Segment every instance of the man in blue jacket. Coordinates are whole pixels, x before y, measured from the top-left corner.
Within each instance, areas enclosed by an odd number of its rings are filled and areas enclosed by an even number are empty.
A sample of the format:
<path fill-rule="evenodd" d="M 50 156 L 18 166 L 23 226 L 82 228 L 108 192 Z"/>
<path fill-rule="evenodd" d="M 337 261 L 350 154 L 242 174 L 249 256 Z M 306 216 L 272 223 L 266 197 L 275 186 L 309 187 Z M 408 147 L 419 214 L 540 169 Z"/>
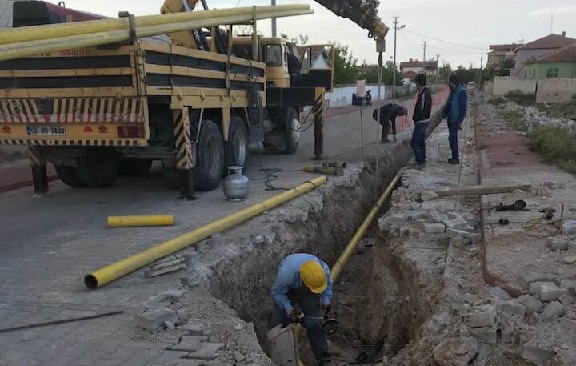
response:
<path fill-rule="evenodd" d="M 458 140 L 458 131 L 460 130 L 467 113 L 468 97 L 466 90 L 462 86 L 457 76 L 453 74 L 449 78 L 449 87 L 451 92 L 446 104 L 443 108 L 443 117 L 447 118 L 447 122 L 449 130 L 449 143 L 452 154 L 452 158 L 448 159 L 448 163 L 456 165 L 460 163 L 459 157 Z"/>
<path fill-rule="evenodd" d="M 322 330 L 322 310 L 329 312 L 331 307 L 332 289 L 333 285 L 330 276 L 329 266 L 314 255 L 303 253 L 296 253 L 288 256 L 281 262 L 276 279 L 271 292 L 276 304 L 272 326 L 280 324 L 285 326 L 290 322 L 294 322 L 301 318 L 306 329 L 312 350 L 319 365 L 323 365 L 329 359 L 328 346 L 325 335 Z"/>

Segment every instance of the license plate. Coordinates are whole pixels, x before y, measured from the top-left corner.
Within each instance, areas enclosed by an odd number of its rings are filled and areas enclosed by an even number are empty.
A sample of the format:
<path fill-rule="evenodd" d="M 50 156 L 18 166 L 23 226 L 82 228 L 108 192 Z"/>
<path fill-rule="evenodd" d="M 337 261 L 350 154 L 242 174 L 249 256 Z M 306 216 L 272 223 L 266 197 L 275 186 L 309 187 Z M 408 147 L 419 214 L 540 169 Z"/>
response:
<path fill-rule="evenodd" d="M 64 136 L 65 134 L 65 127 L 59 126 L 27 126 L 27 134 L 30 135 L 56 136 Z"/>

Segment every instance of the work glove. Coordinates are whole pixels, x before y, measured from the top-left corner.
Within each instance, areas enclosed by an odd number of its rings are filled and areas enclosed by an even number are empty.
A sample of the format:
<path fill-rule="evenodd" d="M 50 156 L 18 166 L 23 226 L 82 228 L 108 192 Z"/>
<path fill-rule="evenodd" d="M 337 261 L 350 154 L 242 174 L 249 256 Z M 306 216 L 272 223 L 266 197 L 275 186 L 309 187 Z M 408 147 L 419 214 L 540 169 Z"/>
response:
<path fill-rule="evenodd" d="M 298 322 L 300 314 L 294 309 L 293 309 L 289 311 L 287 315 L 288 315 L 288 318 L 291 323 L 295 323 Z"/>

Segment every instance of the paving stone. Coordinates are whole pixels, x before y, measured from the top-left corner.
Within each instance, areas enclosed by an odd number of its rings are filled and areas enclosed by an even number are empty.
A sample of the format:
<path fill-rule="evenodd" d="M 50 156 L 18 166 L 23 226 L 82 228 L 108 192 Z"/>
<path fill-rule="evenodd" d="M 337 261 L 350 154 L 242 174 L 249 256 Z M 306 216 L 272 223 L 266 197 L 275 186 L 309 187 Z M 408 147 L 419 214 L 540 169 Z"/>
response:
<path fill-rule="evenodd" d="M 195 352 L 191 352 L 191 353 L 187 355 L 187 358 L 193 359 L 206 360 L 211 360 L 217 358 L 217 352 L 225 348 L 225 344 L 219 343 L 206 343 L 202 345 L 202 348 Z"/>
<path fill-rule="evenodd" d="M 189 334 L 194 336 L 194 335 L 198 336 L 203 334 L 206 328 L 203 323 L 187 323 L 177 327 L 178 330 L 189 332 Z"/>
<path fill-rule="evenodd" d="M 492 297 L 503 300 L 507 301 L 512 299 L 512 298 L 507 292 L 502 289 L 498 287 L 488 287 L 486 291 L 487 294 Z"/>
<path fill-rule="evenodd" d="M 554 273 L 550 272 L 542 272 L 526 271 L 519 275 L 518 279 L 520 283 L 524 288 L 528 289 L 531 283 L 536 282 L 555 282 L 558 276 Z"/>
<path fill-rule="evenodd" d="M 202 348 L 204 343 L 208 341 L 208 336 L 182 336 L 179 343 L 171 346 L 167 349 L 174 351 L 187 352 L 195 352 Z"/>
<path fill-rule="evenodd" d="M 492 344 L 492 345 L 497 343 L 497 333 L 496 329 L 492 328 L 474 328 L 470 329 L 470 334 L 479 341 L 479 342 L 488 344 Z"/>
<path fill-rule="evenodd" d="M 543 364 L 555 355 L 555 353 L 553 350 L 534 344 L 527 343 L 524 346 L 522 354 L 522 357 L 524 360 L 533 362 L 539 365 Z"/>
<path fill-rule="evenodd" d="M 526 307 L 526 313 L 529 315 L 533 314 L 538 313 L 540 312 L 543 306 L 542 302 L 540 300 L 533 296 L 527 295 L 523 295 L 518 298 L 519 302 Z"/>
<path fill-rule="evenodd" d="M 551 282 L 535 282 L 529 285 L 529 290 L 530 294 L 535 295 L 542 301 L 556 301 L 560 295 L 568 293 L 568 289 L 558 287 L 555 283 Z"/>
<path fill-rule="evenodd" d="M 506 302 L 497 304 L 497 309 L 500 314 L 505 314 L 510 316 L 519 320 L 523 319 L 526 313 L 526 306 L 518 302 L 514 301 Z"/>
<path fill-rule="evenodd" d="M 564 306 L 560 303 L 556 301 L 553 301 L 545 306 L 543 311 L 542 314 L 542 320 L 546 322 L 551 321 L 552 321 L 563 315 L 564 311 Z"/>
<path fill-rule="evenodd" d="M 494 325 L 496 321 L 496 314 L 497 316 L 496 306 L 492 305 L 484 305 L 479 307 L 473 308 L 469 314 L 468 319 L 469 326 L 473 328 L 486 327 L 490 327 Z"/>
<path fill-rule="evenodd" d="M 170 322 L 174 325 L 178 320 L 178 314 L 174 310 L 167 308 L 159 308 L 161 309 L 151 308 L 153 309 L 148 309 L 136 315 L 136 321 L 138 326 L 144 329 L 151 331 L 155 331 L 161 328 L 166 322 Z"/>
<path fill-rule="evenodd" d="M 446 229 L 445 225 L 442 223 L 422 223 L 422 228 L 425 233 L 432 234 L 444 234 Z"/>

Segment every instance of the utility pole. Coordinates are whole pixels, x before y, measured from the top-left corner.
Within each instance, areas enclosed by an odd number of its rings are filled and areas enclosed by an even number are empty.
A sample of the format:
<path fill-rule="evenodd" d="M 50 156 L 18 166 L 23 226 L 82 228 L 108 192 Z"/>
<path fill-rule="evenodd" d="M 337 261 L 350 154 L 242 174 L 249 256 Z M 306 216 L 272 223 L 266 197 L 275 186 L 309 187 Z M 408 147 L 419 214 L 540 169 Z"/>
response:
<path fill-rule="evenodd" d="M 398 16 L 394 16 L 394 36 L 393 57 L 393 77 L 392 94 L 392 98 L 396 98 L 396 54 L 397 44 Z"/>
<path fill-rule="evenodd" d="M 277 35 L 277 18 L 272 18 L 271 21 L 271 27 L 272 37 L 276 37 Z M 271 4 L 272 6 L 276 6 L 276 0 L 271 0 Z"/>
<path fill-rule="evenodd" d="M 425 75 L 426 58 L 426 55 L 427 41 L 424 41 L 423 46 L 423 58 L 422 71 Z"/>
<path fill-rule="evenodd" d="M 436 57 L 436 73 L 435 82 L 438 83 L 439 76 L 440 72 L 439 67 L 439 58 L 440 56 L 437 52 Z"/>

